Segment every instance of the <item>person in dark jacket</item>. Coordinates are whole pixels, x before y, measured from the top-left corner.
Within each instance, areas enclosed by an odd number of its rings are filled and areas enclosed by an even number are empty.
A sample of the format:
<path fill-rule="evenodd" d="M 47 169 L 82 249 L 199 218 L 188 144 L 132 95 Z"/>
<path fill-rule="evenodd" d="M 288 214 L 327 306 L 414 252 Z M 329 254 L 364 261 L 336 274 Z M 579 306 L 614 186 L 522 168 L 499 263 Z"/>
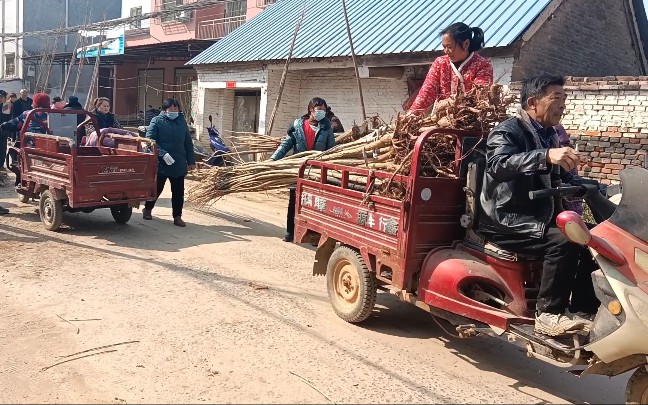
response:
<path fill-rule="evenodd" d="M 310 150 L 325 151 L 335 146 L 335 139 L 333 129 L 330 121 L 326 118 L 327 106 L 326 102 L 322 98 L 316 97 L 309 102 L 307 113 L 294 121 L 287 131 L 287 135 L 273 154 L 270 160 L 278 160 L 282 158 L 291 150 L 295 154 Z M 294 239 L 294 221 L 295 209 L 296 187 L 289 188 L 290 193 L 287 217 L 287 232 L 283 240 L 291 243 Z"/>
<path fill-rule="evenodd" d="M 163 111 L 157 116 L 152 119 L 147 129 L 146 137 L 155 141 L 157 145 L 158 155 L 157 197 L 161 194 L 168 179 L 171 185 L 172 201 L 172 212 L 175 226 L 185 227 L 186 223 L 182 219 L 182 213 L 184 201 L 184 181 L 188 170 L 194 170 L 196 163 L 193 148 L 193 144 L 187 123 L 183 115 L 180 111 L 180 104 L 176 99 L 170 98 L 163 102 Z M 156 204 L 156 200 L 146 201 L 142 219 L 152 220 L 152 210 Z"/>
<path fill-rule="evenodd" d="M 568 241 L 558 229 L 555 221 L 558 214 L 563 210 L 561 198 L 529 200 L 529 192 L 546 189 L 572 181 L 571 171 L 579 165 L 579 157 L 576 151 L 570 147 L 560 147 L 554 126 L 558 125 L 565 108 L 566 94 L 564 88 L 565 79 L 559 76 L 542 75 L 524 81 L 521 90 L 521 106 L 517 115 L 501 123 L 490 132 L 487 142 L 486 167 L 480 201 L 479 228 L 486 238 L 504 249 L 517 253 L 539 256 L 544 258 L 535 318 L 535 332 L 552 336 L 565 335 L 588 329 L 591 324 L 591 317 L 597 310 L 599 303 L 594 294 L 591 272 L 596 268 L 586 248 Z"/>
<path fill-rule="evenodd" d="M 111 105 L 109 99 L 105 97 L 101 97 L 96 99 L 95 99 L 93 104 L 94 108 L 93 112 L 95 113 L 97 121 L 99 126 L 99 130 L 106 128 L 119 128 L 121 127 L 119 123 L 116 119 L 113 113 L 110 112 Z"/>
<path fill-rule="evenodd" d="M 1 161 L 0 166 L 0 171 L 5 171 L 4 165 L 5 163 L 7 151 L 7 140 L 11 135 L 9 130 L 0 131 L 0 157 Z M 0 113 L 0 125 L 8 121 L 12 118 L 9 110 L 3 109 Z M 0 90 L 0 105 L 4 106 L 7 101 L 7 94 L 5 90 Z"/>
<path fill-rule="evenodd" d="M 33 100 L 28 96 L 28 92 L 25 88 L 19 91 L 20 97 L 13 103 L 12 112 L 12 118 L 15 118 L 19 116 L 24 112 L 32 109 Z"/>
<path fill-rule="evenodd" d="M 344 128 L 340 120 L 331 109 L 331 107 L 327 107 L 327 110 L 326 117 L 331 123 L 332 128 L 334 133 L 342 133 L 344 132 Z"/>
<path fill-rule="evenodd" d="M 48 114 L 42 110 L 50 108 L 50 97 L 45 93 L 38 93 L 34 95 L 33 103 L 34 113 L 25 132 L 44 134 L 48 133 Z M 21 115 L 0 125 L 0 131 L 9 131 L 13 133 L 19 133 L 27 121 L 28 116 L 33 110 L 23 111 Z M 15 180 L 15 186 L 19 187 L 21 183 L 21 173 L 18 164 L 18 156 L 17 151 L 13 150 L 8 152 L 11 159 L 10 170 L 16 175 Z M 27 144 L 33 147 L 33 138 L 25 136 L 24 140 L 26 140 Z M 13 146 L 20 149 L 21 141 L 19 137 Z"/>
<path fill-rule="evenodd" d="M 84 110 L 84 107 L 82 106 L 78 100 L 78 97 L 74 96 L 70 96 L 68 100 L 68 103 L 64 106 L 63 110 Z M 77 114 L 77 125 L 79 125 L 83 122 L 84 122 L 86 118 L 86 114 Z"/>

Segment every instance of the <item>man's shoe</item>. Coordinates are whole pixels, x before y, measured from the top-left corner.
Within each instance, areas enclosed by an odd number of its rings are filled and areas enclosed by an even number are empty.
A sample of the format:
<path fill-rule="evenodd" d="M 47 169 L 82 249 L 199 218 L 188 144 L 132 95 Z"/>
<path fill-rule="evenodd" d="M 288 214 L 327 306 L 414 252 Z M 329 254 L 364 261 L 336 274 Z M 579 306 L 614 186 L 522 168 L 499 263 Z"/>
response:
<path fill-rule="evenodd" d="M 148 209 L 144 208 L 142 211 L 143 215 L 143 219 L 146 220 L 151 220 L 153 219 L 152 215 L 152 211 Z"/>
<path fill-rule="evenodd" d="M 294 235 L 290 234 L 286 234 L 282 239 L 284 242 L 293 242 L 294 240 Z"/>
<path fill-rule="evenodd" d="M 0 207 L 0 215 L 4 215 L 9 214 L 9 210 L 3 207 Z"/>
<path fill-rule="evenodd" d="M 174 225 L 181 227 L 186 227 L 186 223 L 182 220 L 181 216 L 176 216 L 178 217 L 174 217 Z"/>
<path fill-rule="evenodd" d="M 592 324 L 596 314 L 591 314 L 581 311 L 573 313 L 567 311 L 565 315 L 571 319 L 577 321 L 583 322 L 585 331 L 590 332 Z"/>
<path fill-rule="evenodd" d="M 554 337 L 574 334 L 585 330 L 585 323 L 580 320 L 571 319 L 565 315 L 561 315 L 548 313 L 542 313 L 535 316 L 535 325 L 534 332 Z"/>

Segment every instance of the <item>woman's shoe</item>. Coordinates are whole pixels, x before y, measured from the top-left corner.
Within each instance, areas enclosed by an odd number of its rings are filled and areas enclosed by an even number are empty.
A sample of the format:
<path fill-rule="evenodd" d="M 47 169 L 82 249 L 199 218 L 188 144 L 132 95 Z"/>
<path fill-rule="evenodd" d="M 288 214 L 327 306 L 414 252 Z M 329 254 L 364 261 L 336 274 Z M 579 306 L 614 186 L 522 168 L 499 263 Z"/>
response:
<path fill-rule="evenodd" d="M 148 209 L 144 208 L 142 211 L 143 215 L 143 219 L 146 220 L 152 220 L 152 211 Z"/>
<path fill-rule="evenodd" d="M 174 225 L 181 227 L 186 227 L 186 223 L 182 220 L 181 216 L 176 216 L 178 217 L 174 217 Z"/>

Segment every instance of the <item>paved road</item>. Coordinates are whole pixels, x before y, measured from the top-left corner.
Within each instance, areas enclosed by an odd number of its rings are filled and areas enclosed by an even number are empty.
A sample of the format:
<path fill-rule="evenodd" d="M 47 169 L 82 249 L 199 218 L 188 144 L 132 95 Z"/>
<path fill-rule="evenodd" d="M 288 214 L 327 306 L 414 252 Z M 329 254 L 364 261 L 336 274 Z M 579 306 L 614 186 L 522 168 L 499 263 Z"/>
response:
<path fill-rule="evenodd" d="M 627 378 L 588 377 L 582 381 L 562 370 L 529 359 L 517 348 L 491 338 L 457 340 L 446 338 L 424 312 L 381 294 L 374 315 L 361 326 L 347 324 L 336 317 L 328 302 L 324 277 L 311 277 L 312 248 L 283 243 L 284 202 L 275 196 L 230 197 L 214 205 L 209 213 L 189 209 L 185 214 L 187 229 L 172 226 L 168 195 L 161 199 L 153 221 L 143 221 L 139 211 L 125 227 L 112 222 L 109 212 L 67 214 L 60 232 L 46 232 L 41 226 L 34 204 L 19 204 L 8 188 L 0 189 L 0 204 L 10 207 L 12 215 L 0 217 L 0 340 L 0 402 L 110 402 L 114 403 L 163 402 L 318 403 L 563 403 L 568 402 L 621 403 Z"/>

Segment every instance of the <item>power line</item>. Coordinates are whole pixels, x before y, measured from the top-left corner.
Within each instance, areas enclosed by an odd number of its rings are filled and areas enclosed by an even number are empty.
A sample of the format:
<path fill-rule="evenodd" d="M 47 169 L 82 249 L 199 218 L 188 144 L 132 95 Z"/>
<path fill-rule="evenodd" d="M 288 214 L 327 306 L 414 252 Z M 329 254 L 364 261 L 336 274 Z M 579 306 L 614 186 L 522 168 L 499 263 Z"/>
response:
<path fill-rule="evenodd" d="M 9 38 L 35 37 L 40 36 L 63 35 L 77 33 L 82 30 L 85 31 L 104 31 L 113 28 L 129 25 L 135 22 L 167 16 L 171 16 L 184 11 L 193 11 L 218 4 L 237 3 L 239 0 L 198 0 L 193 3 L 180 6 L 175 6 L 167 10 L 157 11 L 136 16 L 120 18 L 111 20 L 103 21 L 85 25 L 80 25 L 64 28 L 37 31 L 13 33 L 0 33 L 0 37 Z"/>

